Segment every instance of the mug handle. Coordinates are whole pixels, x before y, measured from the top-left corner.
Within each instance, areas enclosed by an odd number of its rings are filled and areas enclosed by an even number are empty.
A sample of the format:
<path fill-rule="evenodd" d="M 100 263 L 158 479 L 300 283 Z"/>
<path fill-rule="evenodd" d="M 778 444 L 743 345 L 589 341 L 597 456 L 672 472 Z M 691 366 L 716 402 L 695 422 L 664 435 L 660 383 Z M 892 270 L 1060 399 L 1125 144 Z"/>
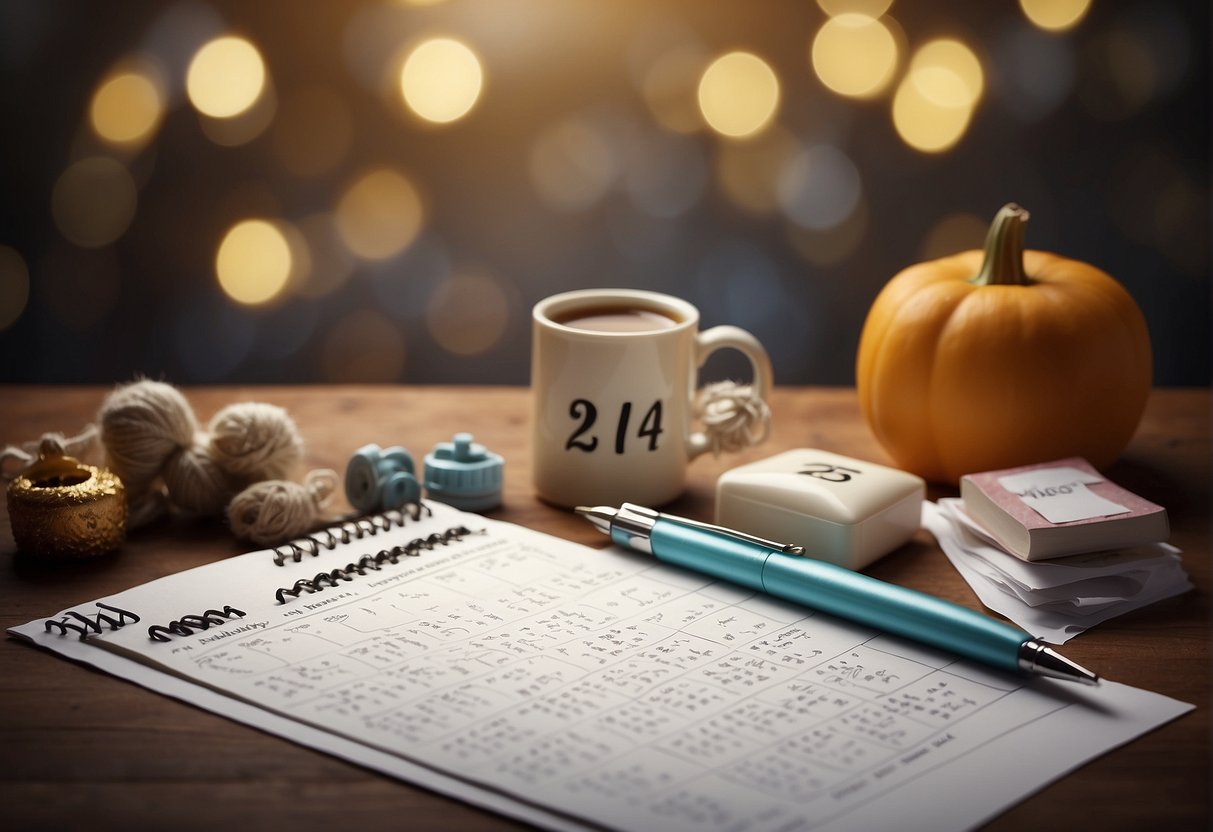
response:
<path fill-rule="evenodd" d="M 771 363 L 766 350 L 752 334 L 736 326 L 719 325 L 700 332 L 696 337 L 696 368 L 702 367 L 711 353 L 724 348 L 733 348 L 743 353 L 750 361 L 753 371 L 752 393 L 754 397 L 765 402 L 769 391 L 773 385 L 773 375 Z M 690 434 L 687 441 L 688 460 L 693 459 L 711 448 L 713 444 L 705 432 L 697 431 Z"/>

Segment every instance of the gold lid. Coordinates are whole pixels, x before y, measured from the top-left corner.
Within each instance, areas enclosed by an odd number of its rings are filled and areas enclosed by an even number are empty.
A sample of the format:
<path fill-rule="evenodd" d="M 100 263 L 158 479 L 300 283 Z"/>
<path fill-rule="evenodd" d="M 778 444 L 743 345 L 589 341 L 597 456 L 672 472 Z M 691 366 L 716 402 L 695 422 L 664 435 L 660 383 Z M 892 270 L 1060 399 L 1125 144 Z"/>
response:
<path fill-rule="evenodd" d="M 47 557 L 90 557 L 106 553 L 118 547 L 124 538 L 126 525 L 126 505 L 124 488 L 119 478 L 107 469 L 83 464 L 70 456 L 43 455 L 10 483 L 6 494 L 13 536 L 21 551 Z"/>

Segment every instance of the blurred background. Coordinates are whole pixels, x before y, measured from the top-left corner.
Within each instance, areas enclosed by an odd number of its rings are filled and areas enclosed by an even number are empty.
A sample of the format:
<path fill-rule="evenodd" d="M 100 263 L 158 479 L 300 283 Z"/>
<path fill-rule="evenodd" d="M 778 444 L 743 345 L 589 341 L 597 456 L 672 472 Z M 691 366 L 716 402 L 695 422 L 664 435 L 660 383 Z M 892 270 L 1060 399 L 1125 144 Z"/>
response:
<path fill-rule="evenodd" d="M 0 220 L 0 382 L 111 383 L 145 375 L 180 384 L 366 382 L 526 384 L 529 372 L 530 306 L 547 294 L 585 286 L 631 286 L 676 293 L 700 306 L 705 325 L 730 322 L 754 331 L 769 349 L 779 384 L 850 385 L 865 311 L 886 281 L 907 265 L 981 245 L 988 221 L 1009 200 L 1029 208 L 1028 245 L 1094 263 L 1123 282 L 1148 317 L 1159 385 L 1206 385 L 1210 381 L 1209 4 L 1200 0 L 990 0 L 981 3 L 872 0 L 407 0 L 90 2 L 7 0 L 0 5 L 0 111 L 4 118 Z M 745 376 L 744 366 L 723 359 L 709 373 Z"/>

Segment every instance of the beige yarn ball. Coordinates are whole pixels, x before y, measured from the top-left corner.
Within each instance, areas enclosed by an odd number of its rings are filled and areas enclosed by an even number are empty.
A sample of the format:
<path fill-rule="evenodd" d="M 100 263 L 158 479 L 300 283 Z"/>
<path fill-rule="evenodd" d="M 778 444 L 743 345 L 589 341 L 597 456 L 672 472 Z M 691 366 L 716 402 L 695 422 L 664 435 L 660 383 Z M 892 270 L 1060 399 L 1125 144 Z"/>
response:
<path fill-rule="evenodd" d="M 159 473 L 167 458 L 177 450 L 191 445 L 198 426 L 192 410 L 182 394 L 168 383 L 143 380 L 115 389 L 104 400 L 98 415 L 102 442 L 107 452 L 107 464 L 122 480 L 129 495 L 134 496 L 149 487 Z"/>
<path fill-rule="evenodd" d="M 322 507 L 328 502 L 337 485 L 337 473 L 329 469 L 319 469 L 309 473 L 303 484 L 280 480 L 271 480 L 254 483 L 233 498 L 227 511 L 229 525 L 236 536 L 259 545 L 272 546 L 302 536 L 317 525 Z"/>
<path fill-rule="evenodd" d="M 287 478 L 299 466 L 303 453 L 303 443 L 295 424 L 285 410 L 274 405 L 255 402 L 245 402 L 227 406 L 214 415 L 208 427 L 210 455 L 218 466 L 244 483 Z"/>
<path fill-rule="evenodd" d="M 230 476 L 219 467 L 209 454 L 205 435 L 199 434 L 189 447 L 180 448 L 167 459 L 161 472 L 170 501 L 178 507 L 187 511 L 205 515 L 219 516 L 237 489 Z"/>
<path fill-rule="evenodd" d="M 314 523 L 319 506 L 335 488 L 335 475 L 328 484 L 310 474 L 305 486 L 282 481 L 297 469 L 303 457 L 303 443 L 295 423 L 283 408 L 253 401 L 229 405 L 213 416 L 206 433 L 199 431 L 196 417 L 182 393 L 168 383 L 143 380 L 113 390 L 104 400 L 97 419 L 110 468 L 125 482 L 128 502 L 142 523 L 154 518 L 167 502 L 189 512 L 217 516 L 233 502 L 233 528 L 252 529 L 245 537 L 260 542 L 303 533 Z M 262 487 L 237 496 L 239 489 L 252 483 Z"/>

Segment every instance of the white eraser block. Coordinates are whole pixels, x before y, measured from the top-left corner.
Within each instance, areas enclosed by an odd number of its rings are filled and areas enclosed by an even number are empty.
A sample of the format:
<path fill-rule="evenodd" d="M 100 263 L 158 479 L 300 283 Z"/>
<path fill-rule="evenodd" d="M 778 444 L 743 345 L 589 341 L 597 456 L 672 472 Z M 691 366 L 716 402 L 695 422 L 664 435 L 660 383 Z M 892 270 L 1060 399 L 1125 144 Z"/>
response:
<path fill-rule="evenodd" d="M 807 556 L 858 570 L 902 545 L 920 529 L 922 505 L 926 492 L 924 480 L 907 472 L 820 450 L 798 449 L 732 469 L 718 479 L 715 523 L 777 542 L 802 545 Z"/>

